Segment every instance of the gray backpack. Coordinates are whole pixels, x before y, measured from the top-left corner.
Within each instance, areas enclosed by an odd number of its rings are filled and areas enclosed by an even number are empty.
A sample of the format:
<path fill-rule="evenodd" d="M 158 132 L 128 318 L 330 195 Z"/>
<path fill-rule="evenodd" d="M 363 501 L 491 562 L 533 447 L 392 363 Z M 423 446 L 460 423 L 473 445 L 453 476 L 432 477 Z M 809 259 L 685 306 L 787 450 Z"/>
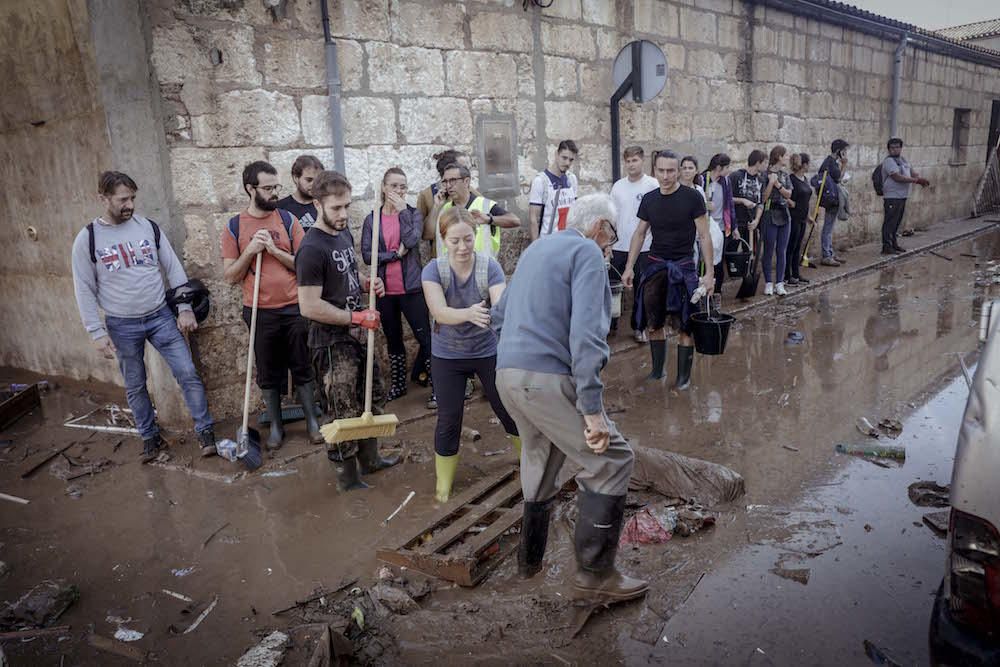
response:
<path fill-rule="evenodd" d="M 490 256 L 484 253 L 476 253 L 474 277 L 479 293 L 483 301 L 489 301 L 489 278 Z M 448 261 L 447 255 L 435 258 L 436 265 L 441 283 L 442 290 L 447 298 L 447 292 L 452 280 L 452 270 Z M 434 330 L 439 330 L 431 314 L 431 323 Z"/>

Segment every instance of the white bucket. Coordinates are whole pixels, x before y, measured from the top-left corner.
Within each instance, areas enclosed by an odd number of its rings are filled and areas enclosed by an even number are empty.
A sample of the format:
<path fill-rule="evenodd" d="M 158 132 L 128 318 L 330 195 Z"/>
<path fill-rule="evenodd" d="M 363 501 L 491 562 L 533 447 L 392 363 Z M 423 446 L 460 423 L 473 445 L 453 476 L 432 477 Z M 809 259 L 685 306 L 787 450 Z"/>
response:
<path fill-rule="evenodd" d="M 612 296 L 611 309 L 611 316 L 613 319 L 620 318 L 622 311 L 622 301 L 624 286 L 622 282 L 614 280 L 610 282 L 611 296 Z"/>

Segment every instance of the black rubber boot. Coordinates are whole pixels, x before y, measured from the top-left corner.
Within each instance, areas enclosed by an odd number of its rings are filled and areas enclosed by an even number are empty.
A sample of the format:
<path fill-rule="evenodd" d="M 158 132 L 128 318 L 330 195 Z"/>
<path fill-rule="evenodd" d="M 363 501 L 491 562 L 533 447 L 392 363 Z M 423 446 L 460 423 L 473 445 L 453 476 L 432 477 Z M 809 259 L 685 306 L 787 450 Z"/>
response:
<path fill-rule="evenodd" d="M 406 354 L 389 354 L 390 370 L 390 388 L 386 396 L 386 401 L 393 401 L 407 394 L 406 369 Z"/>
<path fill-rule="evenodd" d="M 320 444 L 325 441 L 320 431 L 318 420 L 318 416 L 315 399 L 315 386 L 314 382 L 309 382 L 296 387 L 296 392 L 302 407 L 310 440 L 314 444 Z"/>
<path fill-rule="evenodd" d="M 208 428 L 198 433 L 201 456 L 206 457 L 217 455 L 216 440 L 213 428 Z"/>
<path fill-rule="evenodd" d="M 143 439 L 143 451 L 140 457 L 140 463 L 143 464 L 153 461 L 159 454 L 161 443 L 161 438 L 158 433 L 150 438 Z"/>
<path fill-rule="evenodd" d="M 578 510 L 574 541 L 578 569 L 574 582 L 574 593 L 579 598 L 619 601 L 641 597 L 648 589 L 648 582 L 621 574 L 614 565 L 624 516 L 626 496 L 612 496 L 579 490 L 577 498 Z"/>
<path fill-rule="evenodd" d="M 652 362 L 652 368 L 650 373 L 646 378 L 650 380 L 661 380 L 664 376 L 664 369 L 666 358 L 666 346 L 667 344 L 665 340 L 650 340 L 649 344 Z"/>
<path fill-rule="evenodd" d="M 361 474 L 366 475 L 397 465 L 401 460 L 400 456 L 396 455 L 388 458 L 383 458 L 379 455 L 378 448 L 378 441 L 374 438 L 371 438 L 359 441 L 357 458 L 360 468 Z"/>
<path fill-rule="evenodd" d="M 524 502 L 523 519 L 518 550 L 518 572 L 521 577 L 527 579 L 532 577 L 541 570 L 546 546 L 552 507 L 553 499 L 540 502 Z"/>
<path fill-rule="evenodd" d="M 281 397 L 280 389 L 267 389 L 262 391 L 266 407 L 271 420 L 270 432 L 266 444 L 267 449 L 272 450 L 277 450 L 282 446 L 284 435 L 285 436 L 282 418 Z"/>
<path fill-rule="evenodd" d="M 338 472 L 338 487 L 340 491 L 348 491 L 369 488 L 360 478 L 360 474 L 358 464 L 358 460 L 356 456 L 351 456 L 342 458 L 341 467 Z"/>
<path fill-rule="evenodd" d="M 690 386 L 690 382 L 694 356 L 694 346 L 684 346 L 678 345 L 677 352 L 677 365 L 678 363 L 676 383 L 674 388 L 678 390 L 685 390 Z"/>

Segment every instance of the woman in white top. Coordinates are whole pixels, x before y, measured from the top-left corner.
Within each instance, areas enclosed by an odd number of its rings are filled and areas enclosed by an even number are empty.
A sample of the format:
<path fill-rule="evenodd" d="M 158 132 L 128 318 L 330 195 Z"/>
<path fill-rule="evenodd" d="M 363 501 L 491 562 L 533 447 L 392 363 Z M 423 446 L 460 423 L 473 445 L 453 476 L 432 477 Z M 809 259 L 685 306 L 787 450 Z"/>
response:
<path fill-rule="evenodd" d="M 699 192 L 706 201 L 706 207 L 708 202 L 705 191 L 701 185 L 696 182 L 698 175 L 698 162 L 693 156 L 686 156 L 681 161 L 679 178 L 681 185 L 693 188 Z M 722 269 L 721 265 L 724 240 L 721 228 L 713 224 L 710 228 L 713 250 L 713 256 L 717 262 L 714 269 L 717 276 Z M 696 266 L 700 260 L 700 254 L 696 240 L 695 247 L 695 260 Z"/>
<path fill-rule="evenodd" d="M 723 239 L 723 254 L 725 243 L 725 237 L 730 235 L 734 225 L 735 215 L 732 193 L 730 189 L 728 177 L 730 172 L 731 159 L 726 153 L 720 153 L 712 156 L 708 168 L 705 173 L 706 177 L 707 207 L 713 224 L 711 232 L 714 236 L 717 228 Z M 722 267 L 717 263 L 715 277 L 715 292 L 720 293 L 723 281 Z M 722 261 L 722 253 L 716 258 Z M 713 244 L 717 237 L 713 236 Z"/>

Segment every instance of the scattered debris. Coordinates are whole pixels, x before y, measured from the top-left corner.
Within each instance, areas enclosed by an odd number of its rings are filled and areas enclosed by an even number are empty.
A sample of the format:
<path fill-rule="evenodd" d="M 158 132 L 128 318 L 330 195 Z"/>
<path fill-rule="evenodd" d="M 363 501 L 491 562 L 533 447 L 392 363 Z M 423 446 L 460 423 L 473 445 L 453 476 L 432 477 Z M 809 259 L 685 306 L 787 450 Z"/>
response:
<path fill-rule="evenodd" d="M 79 443 L 74 441 L 55 450 L 40 454 L 31 461 L 27 463 L 20 473 L 20 477 L 23 479 L 30 477 L 35 472 L 51 460 Z"/>
<path fill-rule="evenodd" d="M 659 520 L 647 509 L 643 509 L 631 517 L 625 524 L 619 541 L 619 545 L 638 544 L 661 544 L 671 539 L 671 532 L 663 526 Z"/>
<path fill-rule="evenodd" d="M 384 527 L 410 502 L 415 495 L 415 491 L 410 491 L 409 493 L 402 503 L 385 519 L 383 521 L 381 525 Z"/>
<path fill-rule="evenodd" d="M 234 441 L 230 439 L 222 439 L 216 441 L 216 451 L 219 456 L 231 462 L 236 462 L 240 459 L 237 454 L 238 450 L 238 444 Z"/>
<path fill-rule="evenodd" d="M 669 498 L 679 498 L 685 501 L 697 500 L 709 506 L 735 500 L 745 494 L 745 482 L 741 475 L 729 468 L 718 464 L 685 456 L 671 452 L 634 445 L 635 465 L 629 484 L 630 491 L 653 491 Z"/>
<path fill-rule="evenodd" d="M 256 645 L 244 653 L 237 662 L 237 667 L 278 667 L 282 662 L 290 646 L 290 637 L 283 632 L 275 631 L 268 635 Z"/>
<path fill-rule="evenodd" d="M 171 569 L 171 574 L 176 577 L 185 577 L 193 572 L 198 568 L 195 566 L 189 566 L 184 568 Z"/>
<path fill-rule="evenodd" d="M 870 524 L 866 523 L 865 525 L 864 523 L 864 528 L 865 532 L 871 532 L 873 531 L 873 527 Z"/>
<path fill-rule="evenodd" d="M 968 258 L 972 258 L 974 259 L 978 258 L 978 255 L 969 253 L 959 253 L 960 256 Z"/>
<path fill-rule="evenodd" d="M 140 649 L 100 635 L 91 634 L 88 639 L 89 644 L 94 648 L 142 663 L 146 662 L 148 656 L 147 652 Z"/>
<path fill-rule="evenodd" d="M 898 419 L 888 418 L 884 418 L 877 424 L 882 433 L 891 438 L 894 439 L 899 437 L 903 430 L 903 425 Z"/>
<path fill-rule="evenodd" d="M 281 470 L 265 472 L 260 476 L 271 478 L 276 478 L 294 475 L 298 474 L 297 469 L 284 469 L 286 470 Z"/>
<path fill-rule="evenodd" d="M 74 603 L 80 598 L 79 589 L 74 585 L 67 584 L 64 579 L 42 581 L 15 602 L 8 604 L 0 614 L 0 626 L 7 628 L 24 627 L 22 626 L 43 627 L 51 625 Z"/>
<path fill-rule="evenodd" d="M 64 635 L 69 633 L 71 629 L 71 625 L 64 625 L 45 628 L 38 628 L 6 632 L 0 632 L 0 640 L 29 639 L 43 636 Z M 0 661 L 0 665 L 5 664 Z"/>
<path fill-rule="evenodd" d="M 334 589 L 318 593 L 306 599 L 295 601 L 293 604 L 281 609 L 271 612 L 276 616 L 281 614 L 309 604 L 322 598 L 332 596 L 357 582 L 357 578 L 352 578 L 339 585 Z"/>
<path fill-rule="evenodd" d="M 479 431 L 466 426 L 461 427 L 461 438 L 465 440 L 475 442 L 481 440 L 481 435 Z"/>
<path fill-rule="evenodd" d="M 193 599 L 189 597 L 179 593 L 165 589 L 161 589 L 161 592 L 167 595 L 188 603 L 192 603 Z"/>
<path fill-rule="evenodd" d="M 202 549 L 205 549 L 211 540 L 231 524 L 228 522 L 227 521 L 209 535 L 204 541 L 202 545 Z M 177 576 L 184 576 L 182 575 L 174 575 Z"/>
<path fill-rule="evenodd" d="M 502 449 L 498 450 L 487 451 L 482 454 L 485 457 L 490 457 L 499 455 L 507 453 L 508 449 Z"/>
<path fill-rule="evenodd" d="M 860 417 L 856 422 L 856 428 L 862 434 L 872 438 L 879 438 L 879 433 L 876 429 L 866 417 Z"/>
<path fill-rule="evenodd" d="M 184 630 L 181 634 L 188 634 L 194 631 L 214 609 L 219 600 L 218 596 L 215 596 L 212 601 L 198 616 L 193 623 Z"/>
<path fill-rule="evenodd" d="M 799 345 L 803 343 L 805 339 L 804 333 L 797 331 L 790 331 L 787 335 L 785 341 L 785 345 Z"/>
<path fill-rule="evenodd" d="M 117 640 L 124 642 L 132 642 L 140 640 L 144 637 L 144 633 L 122 627 L 119 627 L 116 631 L 114 637 Z"/>
<path fill-rule="evenodd" d="M 797 582 L 803 585 L 807 585 L 812 571 L 808 568 L 785 568 L 777 565 L 775 568 L 770 569 L 770 572 L 782 578 Z"/>
<path fill-rule="evenodd" d="M 388 583 L 382 582 L 372 587 L 369 592 L 373 598 L 383 604 L 392 612 L 403 615 L 419 610 L 419 605 L 404 591 Z"/>
<path fill-rule="evenodd" d="M 944 537 L 947 533 L 949 527 L 950 515 L 950 510 L 943 510 L 941 511 L 928 513 L 923 516 L 923 523 L 930 527 L 934 533 L 940 537 Z"/>
<path fill-rule="evenodd" d="M 100 432 L 126 434 L 139 436 L 139 432 L 135 425 L 131 410 L 121 408 L 115 404 L 106 404 L 95 409 L 90 412 L 78 417 L 70 419 L 63 424 L 64 427 L 74 428 Z M 94 416 L 101 412 L 105 413 L 103 420 Z"/>
<path fill-rule="evenodd" d="M 884 649 L 877 646 L 871 641 L 866 639 L 863 643 L 864 651 L 873 664 L 880 665 L 885 665 L 888 667 L 902 667 L 902 665 L 887 654 Z"/>
<path fill-rule="evenodd" d="M 934 251 L 935 250 L 929 250 L 928 253 L 932 255 L 941 259 L 943 259 L 950 262 L 953 261 L 952 258 L 939 253 Z"/>
<path fill-rule="evenodd" d="M 855 456 L 864 457 L 887 458 L 905 461 L 906 455 L 905 447 L 892 445 L 885 445 L 874 443 L 853 444 L 847 443 L 839 443 L 834 447 L 837 453 Z"/>
<path fill-rule="evenodd" d="M 950 486 L 942 486 L 932 481 L 919 481 L 912 484 L 908 487 L 908 495 L 911 501 L 916 505 L 922 507 L 948 507 L 950 504 Z"/>
<path fill-rule="evenodd" d="M 799 448 L 794 447 L 789 445 L 782 445 L 783 448 L 789 450 L 789 451 L 798 452 L 800 451 Z"/>
<path fill-rule="evenodd" d="M 26 499 L 4 493 L 0 493 L 0 499 L 5 500 L 19 504 L 25 505 L 30 503 L 30 501 Z"/>
<path fill-rule="evenodd" d="M 674 532 L 682 537 L 687 537 L 707 527 L 715 526 L 716 521 L 716 517 L 700 509 L 700 507 L 689 507 L 680 508 L 678 512 L 677 524 Z"/>

